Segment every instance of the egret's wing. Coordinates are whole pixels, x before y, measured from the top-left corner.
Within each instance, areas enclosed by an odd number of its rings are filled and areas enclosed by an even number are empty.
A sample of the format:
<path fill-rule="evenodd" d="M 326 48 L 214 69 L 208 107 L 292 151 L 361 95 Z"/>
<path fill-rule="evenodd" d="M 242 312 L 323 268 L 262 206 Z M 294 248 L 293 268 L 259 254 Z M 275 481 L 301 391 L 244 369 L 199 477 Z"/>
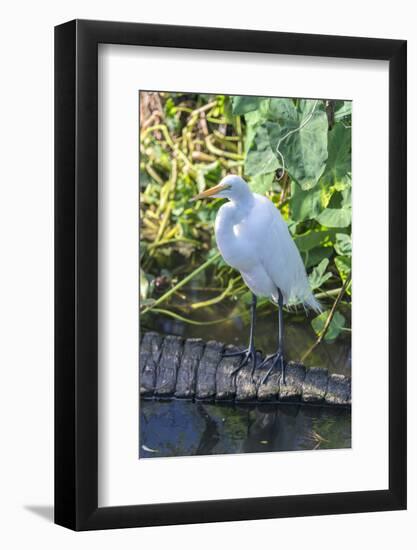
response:
<path fill-rule="evenodd" d="M 260 258 L 264 268 L 275 284 L 280 289 L 284 296 L 285 303 L 291 302 L 306 301 L 311 293 L 304 265 L 300 254 L 290 234 L 286 223 L 279 211 L 267 198 L 264 203 L 264 208 L 267 220 L 266 229 L 260 252 Z"/>

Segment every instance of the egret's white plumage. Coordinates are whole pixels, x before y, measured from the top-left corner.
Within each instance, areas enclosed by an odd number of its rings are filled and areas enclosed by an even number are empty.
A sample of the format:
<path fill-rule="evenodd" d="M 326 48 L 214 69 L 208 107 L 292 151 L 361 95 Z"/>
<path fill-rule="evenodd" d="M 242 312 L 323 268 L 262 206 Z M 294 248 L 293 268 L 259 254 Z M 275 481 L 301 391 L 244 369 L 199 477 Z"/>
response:
<path fill-rule="evenodd" d="M 269 297 L 278 302 L 278 287 L 281 291 L 284 299 L 284 304 L 301 303 L 319 312 L 321 306 L 312 294 L 304 265 L 299 252 L 279 211 L 268 198 L 252 192 L 246 182 L 241 177 L 229 175 L 225 177 L 217 186 L 201 194 L 196 198 L 202 198 L 208 196 L 229 198 L 228 202 L 221 206 L 216 217 L 215 232 L 218 247 L 225 261 L 240 272 L 246 284 L 255 295 Z"/>

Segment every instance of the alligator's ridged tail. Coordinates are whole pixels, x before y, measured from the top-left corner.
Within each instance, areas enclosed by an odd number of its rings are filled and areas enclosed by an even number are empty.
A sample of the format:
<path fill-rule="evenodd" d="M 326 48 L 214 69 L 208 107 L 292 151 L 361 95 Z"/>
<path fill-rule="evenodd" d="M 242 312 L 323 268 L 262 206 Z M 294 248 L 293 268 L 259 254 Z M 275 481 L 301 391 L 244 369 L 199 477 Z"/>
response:
<path fill-rule="evenodd" d="M 163 336 L 154 332 L 148 332 L 143 335 L 140 346 L 140 396 L 146 398 L 158 398 L 162 399 L 179 398 L 213 401 L 262 402 L 294 402 L 349 406 L 351 402 L 351 379 L 342 375 L 329 374 L 327 370 L 319 367 L 307 368 L 299 362 L 289 362 L 286 367 L 286 385 L 281 385 L 279 372 L 273 372 L 264 384 L 260 383 L 269 367 L 256 367 L 252 381 L 252 365 L 248 364 L 235 373 L 241 361 L 240 357 L 223 357 L 223 352 L 226 348 L 224 344 L 216 341 L 205 342 L 200 339 L 186 339 L 176 336 Z M 262 357 L 259 353 L 257 364 L 261 362 Z M 227 346 L 227 350 L 234 350 L 233 346 Z"/>

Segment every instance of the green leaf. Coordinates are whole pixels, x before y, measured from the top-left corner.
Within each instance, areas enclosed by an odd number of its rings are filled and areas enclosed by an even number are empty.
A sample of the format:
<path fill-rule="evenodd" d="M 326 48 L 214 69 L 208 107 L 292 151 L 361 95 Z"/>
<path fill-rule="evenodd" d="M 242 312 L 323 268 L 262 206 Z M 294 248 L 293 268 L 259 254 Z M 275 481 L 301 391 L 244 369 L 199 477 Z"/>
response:
<path fill-rule="evenodd" d="M 351 164 L 351 129 L 346 127 L 341 123 L 336 123 L 332 130 L 328 132 L 328 157 L 325 170 L 320 181 L 326 186 L 330 186 L 342 181 L 343 182 L 348 181 L 350 184 Z"/>
<path fill-rule="evenodd" d="M 351 257 L 347 256 L 336 256 L 334 260 L 335 264 L 337 268 L 343 283 L 346 281 L 347 277 L 349 277 L 351 273 Z M 347 290 L 347 294 L 351 294 L 350 285 L 348 289 Z"/>
<path fill-rule="evenodd" d="M 303 258 L 305 266 L 308 270 L 311 267 L 315 266 L 325 258 L 329 258 L 332 253 L 332 247 L 316 247 L 311 250 L 302 253 Z"/>
<path fill-rule="evenodd" d="M 271 189 L 273 180 L 276 172 L 274 172 L 267 174 L 261 174 L 253 177 L 249 183 L 251 190 L 256 193 L 264 194 Z"/>
<path fill-rule="evenodd" d="M 299 116 L 293 100 L 289 98 L 272 98 L 269 103 L 269 107 L 267 116 L 268 120 L 277 122 L 281 125 L 288 125 L 292 120 L 294 128 L 298 126 Z"/>
<path fill-rule="evenodd" d="M 247 113 L 253 111 L 257 110 L 259 108 L 260 104 L 265 98 L 260 97 L 248 96 L 234 96 L 232 99 L 232 111 L 234 115 L 242 115 Z"/>
<path fill-rule="evenodd" d="M 331 245 L 335 234 L 334 230 L 310 230 L 302 234 L 295 236 L 295 242 L 297 246 L 300 251 L 305 252 L 317 247 L 323 247 L 326 245 Z"/>
<path fill-rule="evenodd" d="M 334 246 L 335 249 L 337 253 L 338 254 L 342 256 L 347 255 L 351 255 L 352 251 L 352 244 L 351 237 L 349 234 L 341 233 L 337 233 L 336 236 L 336 242 Z"/>
<path fill-rule="evenodd" d="M 332 277 L 332 274 L 328 272 L 326 274 L 326 270 L 329 264 L 329 259 L 325 258 L 314 268 L 312 272 L 309 276 L 309 280 L 312 291 L 322 286 L 326 281 Z"/>
<path fill-rule="evenodd" d="M 175 115 L 176 111 L 176 107 L 174 101 L 172 97 L 169 97 L 166 101 L 164 108 L 165 114 L 167 117 L 171 117 Z"/>
<path fill-rule="evenodd" d="M 152 181 L 147 172 L 141 168 L 140 169 L 140 173 L 139 178 L 140 188 L 141 190 L 145 190 L 146 188 L 151 182 Z"/>
<path fill-rule="evenodd" d="M 247 154 L 251 149 L 256 148 L 256 144 L 254 143 L 254 139 L 261 124 L 267 121 L 269 109 L 270 99 L 264 99 L 260 98 L 262 99 L 259 104 L 259 108 L 253 111 L 248 112 L 245 114 L 246 130 L 246 134 L 244 142 L 244 146 L 245 154 Z M 269 141 L 269 136 L 267 136 L 267 140 Z"/>
<path fill-rule="evenodd" d="M 281 168 L 282 160 L 277 150 L 279 150 L 284 159 L 285 168 L 293 179 L 305 190 L 313 188 L 318 182 L 326 167 L 326 161 L 328 156 L 327 145 L 328 121 L 323 106 L 323 102 L 317 102 L 313 100 L 301 100 L 296 110 L 289 106 L 288 100 L 274 100 L 282 102 L 280 110 L 274 102 L 274 110 L 278 113 L 277 122 L 267 122 L 266 125 L 269 135 L 273 152 L 277 155 Z"/>
<path fill-rule="evenodd" d="M 291 182 L 291 194 L 290 205 L 292 214 L 292 218 L 296 221 L 303 221 L 314 218 L 319 215 L 322 210 L 323 210 L 321 202 L 321 190 L 318 186 L 308 191 L 303 191 L 297 183 Z"/>
<path fill-rule="evenodd" d="M 261 119 L 260 110 L 254 111 L 249 113 L 245 115 L 246 127 L 246 134 L 244 140 L 244 152 L 246 156 L 250 149 L 255 147 L 254 144 L 254 139 L 256 135 L 257 129 L 259 124 L 258 124 Z"/>
<path fill-rule="evenodd" d="M 257 130 L 254 136 L 252 144 L 246 156 L 245 165 L 245 174 L 248 176 L 256 176 L 275 172 L 280 165 L 270 146 L 269 138 L 267 130 L 263 124 Z"/>
<path fill-rule="evenodd" d="M 342 197 L 342 206 L 351 206 L 351 186 L 349 181 L 349 184 L 341 191 Z"/>
<path fill-rule="evenodd" d="M 346 324 L 346 320 L 344 316 L 340 313 L 336 311 L 331 321 L 328 329 L 324 338 L 324 340 L 329 342 L 335 340 L 339 335 L 342 331 Z M 326 310 L 328 311 L 323 312 L 312 320 L 311 324 L 313 329 L 317 335 L 321 334 L 324 328 L 326 322 L 330 313 L 330 310 Z"/>
<path fill-rule="evenodd" d="M 342 228 L 347 227 L 351 224 L 351 209 L 348 207 L 343 207 L 341 208 L 327 208 L 322 211 L 315 219 L 322 225 L 328 227 Z"/>
<path fill-rule="evenodd" d="M 344 101 L 335 111 L 335 120 L 337 121 L 342 119 L 352 114 L 352 101 Z"/>

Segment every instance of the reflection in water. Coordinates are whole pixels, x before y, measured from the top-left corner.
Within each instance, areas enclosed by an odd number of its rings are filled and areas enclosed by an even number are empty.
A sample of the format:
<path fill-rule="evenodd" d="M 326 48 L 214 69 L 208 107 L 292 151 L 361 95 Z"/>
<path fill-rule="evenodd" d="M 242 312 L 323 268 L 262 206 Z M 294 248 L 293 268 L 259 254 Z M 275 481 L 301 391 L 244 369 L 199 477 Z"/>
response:
<path fill-rule="evenodd" d="M 177 400 L 165 401 L 142 400 L 140 406 L 140 428 L 141 432 L 139 458 L 240 453 L 345 448 L 351 448 L 351 419 L 349 410 L 314 406 L 291 404 L 285 405 L 281 404 L 250 406 L 226 404 L 215 404 Z"/>

